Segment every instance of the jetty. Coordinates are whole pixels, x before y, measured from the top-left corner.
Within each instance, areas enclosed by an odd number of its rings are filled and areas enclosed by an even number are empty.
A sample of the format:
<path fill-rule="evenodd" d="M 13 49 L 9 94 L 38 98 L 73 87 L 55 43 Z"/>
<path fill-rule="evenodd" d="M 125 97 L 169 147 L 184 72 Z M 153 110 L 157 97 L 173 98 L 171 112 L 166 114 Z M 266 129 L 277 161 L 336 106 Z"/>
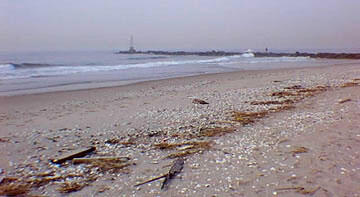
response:
<path fill-rule="evenodd" d="M 137 51 L 132 47 L 130 47 L 130 50 L 124 51 L 119 51 L 115 53 L 118 54 L 139 54 L 158 55 L 187 56 L 191 55 L 196 56 L 225 56 L 242 55 L 246 53 L 242 52 L 237 52 L 215 51 L 217 50 L 207 51 L 190 52 L 184 51 L 167 51 L 155 50 L 141 51 Z M 305 52 L 285 53 L 262 52 L 253 52 L 255 58 L 258 57 L 305 57 L 316 58 L 339 59 L 360 59 L 360 53 L 309 53 Z"/>
<path fill-rule="evenodd" d="M 134 40 L 132 35 L 130 38 L 130 43 L 129 50 L 121 51 L 116 52 L 115 54 L 140 54 L 157 55 L 180 56 L 227 56 L 242 55 L 251 53 L 253 58 L 254 57 L 305 57 L 316 58 L 339 59 L 360 59 L 360 53 L 310 53 L 306 52 L 284 53 L 279 53 L 269 52 L 268 48 L 265 49 L 265 52 L 259 52 L 253 51 L 249 49 L 244 52 L 230 52 L 213 50 L 209 51 L 199 51 L 195 52 L 181 51 L 169 51 L 157 50 L 137 51 L 134 46 Z"/>

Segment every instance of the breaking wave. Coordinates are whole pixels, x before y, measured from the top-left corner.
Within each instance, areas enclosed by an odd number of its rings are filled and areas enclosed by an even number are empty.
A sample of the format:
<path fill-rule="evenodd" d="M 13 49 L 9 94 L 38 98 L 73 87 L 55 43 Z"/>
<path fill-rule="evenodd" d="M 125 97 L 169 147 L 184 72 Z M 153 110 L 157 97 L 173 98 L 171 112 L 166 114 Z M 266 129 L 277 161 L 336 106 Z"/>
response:
<path fill-rule="evenodd" d="M 0 64 L 0 71 L 5 70 L 11 70 L 15 68 L 13 65 L 14 64 Z"/>
<path fill-rule="evenodd" d="M 218 57 L 209 59 L 185 60 L 157 61 L 142 63 L 130 64 L 108 65 L 99 65 L 93 64 L 69 66 L 71 65 L 46 64 L 44 63 L 26 63 L 16 64 L 12 63 L 0 64 L 0 79 L 34 78 L 46 76 L 55 76 L 72 74 L 90 72 L 112 71 L 128 69 L 144 68 L 161 67 L 168 66 L 189 65 L 212 64 L 217 65 L 238 64 L 241 66 L 242 63 L 260 63 L 287 62 L 306 61 L 311 58 L 305 57 L 273 57 L 255 58 L 251 55 L 248 54 L 238 55 L 223 57 Z M 161 59 L 162 57 L 155 56 L 157 57 L 152 57 L 152 59 Z"/>

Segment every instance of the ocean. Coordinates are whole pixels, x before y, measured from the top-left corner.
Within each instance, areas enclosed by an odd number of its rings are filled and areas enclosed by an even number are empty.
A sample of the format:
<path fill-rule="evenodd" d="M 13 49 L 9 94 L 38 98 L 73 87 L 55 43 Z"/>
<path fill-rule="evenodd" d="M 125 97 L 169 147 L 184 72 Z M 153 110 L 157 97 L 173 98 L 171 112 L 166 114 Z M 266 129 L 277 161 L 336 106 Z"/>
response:
<path fill-rule="evenodd" d="M 255 58 L 251 54 L 222 57 L 190 56 L 172 56 L 140 54 L 115 54 L 114 51 L 85 51 L 83 52 L 16 52 L 0 53 L 0 95 L 11 95 L 81 89 L 104 87 L 114 86 L 128 84 L 137 82 L 185 76 L 190 76 L 211 73 L 229 72 L 245 70 L 256 70 L 314 66 L 318 66 L 326 64 L 330 60 L 317 60 L 306 57 L 273 57 Z"/>

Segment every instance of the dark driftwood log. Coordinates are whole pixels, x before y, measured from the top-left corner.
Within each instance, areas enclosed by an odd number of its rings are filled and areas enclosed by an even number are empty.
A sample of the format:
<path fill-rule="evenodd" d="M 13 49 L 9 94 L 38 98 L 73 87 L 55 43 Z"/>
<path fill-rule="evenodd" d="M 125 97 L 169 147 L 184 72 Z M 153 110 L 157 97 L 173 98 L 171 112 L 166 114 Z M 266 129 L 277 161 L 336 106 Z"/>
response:
<path fill-rule="evenodd" d="M 182 158 L 178 158 L 180 159 L 175 160 L 174 164 L 173 164 L 164 180 L 162 184 L 161 189 L 164 189 L 170 181 L 172 179 L 178 174 L 182 171 L 184 164 L 184 159 Z"/>
<path fill-rule="evenodd" d="M 57 159 L 53 159 L 52 162 L 58 164 L 64 163 L 65 161 L 70 160 L 74 158 L 82 157 L 85 156 L 90 153 L 96 150 L 96 148 L 94 147 L 88 147 L 90 148 L 81 149 L 65 155 Z"/>
<path fill-rule="evenodd" d="M 340 104 L 351 101 L 351 99 L 349 98 L 345 99 L 342 99 L 337 102 Z"/>
<path fill-rule="evenodd" d="M 197 104 L 209 104 L 209 103 L 203 100 L 199 99 L 193 99 L 192 103 Z"/>
<path fill-rule="evenodd" d="M 176 160 L 175 161 L 167 174 L 162 175 L 146 181 L 142 182 L 138 184 L 134 185 L 136 187 L 144 184 L 149 183 L 162 178 L 166 178 L 165 179 L 162 184 L 161 189 L 164 189 L 167 184 L 169 184 L 170 180 L 174 178 L 176 175 L 180 173 L 183 168 L 184 164 L 184 159 L 182 158 L 180 158 Z"/>

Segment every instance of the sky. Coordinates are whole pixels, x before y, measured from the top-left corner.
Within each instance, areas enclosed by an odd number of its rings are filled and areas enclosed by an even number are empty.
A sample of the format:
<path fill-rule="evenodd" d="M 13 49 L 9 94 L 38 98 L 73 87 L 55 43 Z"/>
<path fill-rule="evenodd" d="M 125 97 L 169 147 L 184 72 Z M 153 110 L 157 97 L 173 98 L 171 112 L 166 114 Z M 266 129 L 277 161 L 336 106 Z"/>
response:
<path fill-rule="evenodd" d="M 146 50 L 152 49 L 159 50 L 201 50 L 208 49 L 221 50 L 274 48 L 279 49 L 325 49 L 360 48 L 360 0 L 355 0 L 0 0 L 0 51 L 35 51 L 58 50 L 128 50 L 130 35 L 134 36 L 135 49 Z"/>

